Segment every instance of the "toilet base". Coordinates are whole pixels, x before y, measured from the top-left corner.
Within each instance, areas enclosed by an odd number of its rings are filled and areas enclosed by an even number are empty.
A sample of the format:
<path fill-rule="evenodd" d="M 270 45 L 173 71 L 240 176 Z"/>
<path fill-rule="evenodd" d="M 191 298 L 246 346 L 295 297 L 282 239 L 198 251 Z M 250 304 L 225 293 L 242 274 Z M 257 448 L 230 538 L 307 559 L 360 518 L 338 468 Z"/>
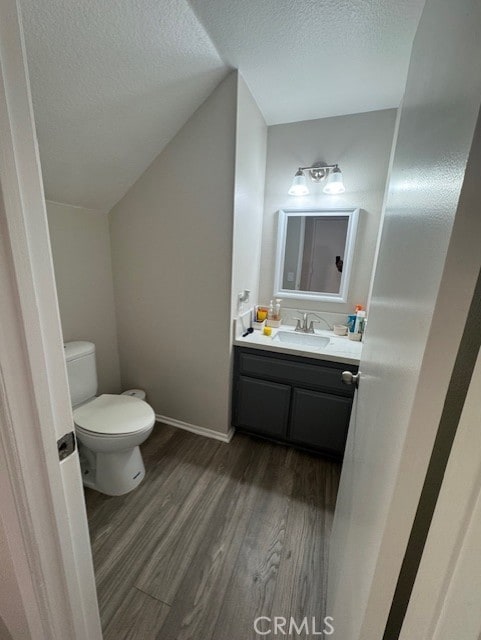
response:
<path fill-rule="evenodd" d="M 137 487 L 145 477 L 145 469 L 139 446 L 127 450 L 108 453 L 102 452 L 93 452 L 80 442 L 79 449 L 83 484 L 88 487 L 107 495 L 118 496 L 128 493 Z"/>

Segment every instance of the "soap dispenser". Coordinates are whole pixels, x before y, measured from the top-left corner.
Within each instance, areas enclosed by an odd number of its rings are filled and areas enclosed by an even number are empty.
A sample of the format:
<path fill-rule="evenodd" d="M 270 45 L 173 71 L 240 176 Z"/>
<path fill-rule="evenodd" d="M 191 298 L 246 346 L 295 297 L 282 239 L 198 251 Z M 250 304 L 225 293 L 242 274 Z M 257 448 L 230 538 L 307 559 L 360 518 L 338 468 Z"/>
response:
<path fill-rule="evenodd" d="M 266 325 L 275 328 L 279 327 L 281 323 L 281 315 L 280 308 L 281 299 L 276 299 L 274 304 L 274 300 L 271 300 L 270 302 L 267 320 Z"/>
<path fill-rule="evenodd" d="M 274 302 L 275 301 L 271 300 L 270 301 L 267 318 L 269 320 L 274 320 L 275 318 L 275 313 Z"/>
<path fill-rule="evenodd" d="M 281 319 L 281 305 L 282 299 L 277 298 L 276 300 L 275 309 L 275 315 L 277 320 L 280 321 Z"/>

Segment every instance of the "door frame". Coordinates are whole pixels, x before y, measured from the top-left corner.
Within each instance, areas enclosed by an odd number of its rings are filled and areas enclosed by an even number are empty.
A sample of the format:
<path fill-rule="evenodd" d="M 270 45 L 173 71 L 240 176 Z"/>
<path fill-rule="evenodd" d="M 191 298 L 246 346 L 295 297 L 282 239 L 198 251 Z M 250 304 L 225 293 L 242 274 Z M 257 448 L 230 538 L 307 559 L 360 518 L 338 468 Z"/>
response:
<path fill-rule="evenodd" d="M 0 473 L 2 484 L 0 518 L 5 530 L 7 552 L 12 561 L 30 639 L 43 640 L 102 640 L 90 544 L 78 455 L 77 451 L 59 463 L 56 441 L 73 427 L 45 204 L 20 14 L 16 0 L 3 0 L 0 4 L 0 183 L 0 294 L 2 302 L 2 319 L 0 330 Z"/>
<path fill-rule="evenodd" d="M 462 638 L 466 640 L 478 640 L 481 629 L 481 557 L 479 553 L 479 543 L 481 528 L 481 460 L 479 454 L 481 442 L 479 398 L 481 390 L 481 350 L 479 350 L 476 365 L 472 375 L 446 467 L 426 541 L 426 545 L 418 569 L 400 635 L 400 640 L 407 640 L 414 637 L 424 640 L 439 640 L 443 638 Z"/>

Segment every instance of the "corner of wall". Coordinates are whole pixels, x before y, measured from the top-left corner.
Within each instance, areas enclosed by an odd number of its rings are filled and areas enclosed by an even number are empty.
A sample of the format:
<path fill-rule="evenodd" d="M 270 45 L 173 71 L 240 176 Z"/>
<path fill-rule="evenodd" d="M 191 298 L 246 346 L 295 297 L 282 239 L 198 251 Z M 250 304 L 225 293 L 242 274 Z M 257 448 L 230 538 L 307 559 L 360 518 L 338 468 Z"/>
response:
<path fill-rule="evenodd" d="M 242 76 L 238 72 L 238 84 L 236 130 L 235 182 L 232 269 L 231 316 L 232 320 L 236 318 L 238 313 L 238 294 L 247 288 L 251 292 L 250 303 L 256 303 L 258 299 L 262 234 L 267 146 L 267 126 L 263 115 Z"/>

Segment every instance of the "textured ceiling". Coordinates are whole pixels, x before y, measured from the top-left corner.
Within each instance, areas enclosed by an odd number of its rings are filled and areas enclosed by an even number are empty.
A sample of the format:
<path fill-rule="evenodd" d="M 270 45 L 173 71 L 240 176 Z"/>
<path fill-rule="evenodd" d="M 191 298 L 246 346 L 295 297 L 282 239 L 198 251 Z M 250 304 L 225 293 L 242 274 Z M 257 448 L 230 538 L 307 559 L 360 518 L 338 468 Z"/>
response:
<path fill-rule="evenodd" d="M 39 144 L 47 198 L 61 202 L 108 210 L 128 189 L 232 67 L 239 68 L 269 124 L 296 121 L 399 106 L 404 88 L 412 43 L 424 0 L 193 0 L 127 0 L 20 0 L 24 16 L 25 34 Z"/>
<path fill-rule="evenodd" d="M 269 124 L 274 124 L 369 111 L 399 106 L 404 90 L 413 39 L 425 0 L 261 0 L 189 0 L 225 62 L 240 70 Z"/>
<path fill-rule="evenodd" d="M 107 210 L 121 197 L 221 80 L 227 69 L 186 0 L 21 0 L 28 60 L 43 173 L 47 198 L 60 202 Z"/>

